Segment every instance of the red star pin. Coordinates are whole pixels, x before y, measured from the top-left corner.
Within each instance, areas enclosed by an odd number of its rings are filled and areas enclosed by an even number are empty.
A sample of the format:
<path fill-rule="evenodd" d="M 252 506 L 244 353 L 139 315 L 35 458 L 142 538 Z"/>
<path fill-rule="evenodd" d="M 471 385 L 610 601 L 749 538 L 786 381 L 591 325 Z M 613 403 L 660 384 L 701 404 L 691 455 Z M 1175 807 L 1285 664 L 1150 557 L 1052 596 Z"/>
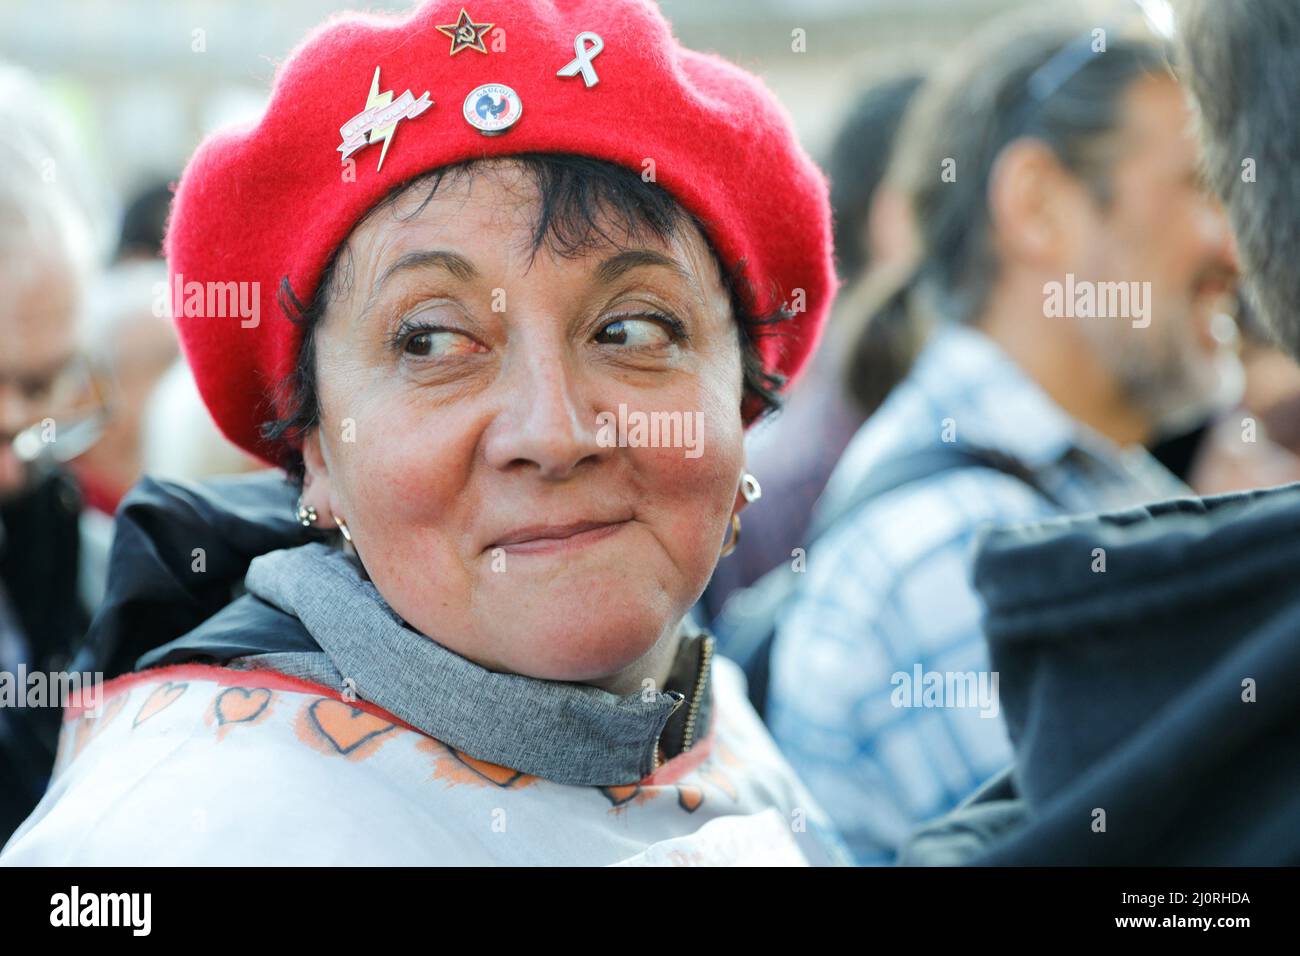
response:
<path fill-rule="evenodd" d="M 491 23 L 475 23 L 463 7 L 456 23 L 447 25 L 438 25 L 436 29 L 453 39 L 449 55 L 454 55 L 464 49 L 473 49 L 486 54 L 488 51 L 483 41 L 483 36 L 495 25 Z"/>

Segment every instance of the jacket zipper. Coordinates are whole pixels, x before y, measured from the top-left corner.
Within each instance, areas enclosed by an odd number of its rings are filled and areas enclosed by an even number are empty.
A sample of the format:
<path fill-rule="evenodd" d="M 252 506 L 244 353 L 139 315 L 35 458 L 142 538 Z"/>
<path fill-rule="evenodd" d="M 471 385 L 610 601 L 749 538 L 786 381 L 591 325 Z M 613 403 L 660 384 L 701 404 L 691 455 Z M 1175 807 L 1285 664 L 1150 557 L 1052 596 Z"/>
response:
<path fill-rule="evenodd" d="M 662 766 L 665 761 L 661 754 L 662 752 L 661 741 L 663 730 L 661 730 L 654 743 L 652 771 L 657 770 Z M 664 727 L 666 728 L 668 722 L 685 701 L 685 696 L 677 692 L 670 692 L 675 697 L 673 705 L 665 722 Z"/>
<path fill-rule="evenodd" d="M 684 734 L 682 752 L 688 751 L 693 746 L 696 723 L 702 701 L 704 687 L 708 676 L 713 646 L 713 638 L 707 635 L 703 637 L 700 666 L 695 687 L 687 717 Z"/>
<path fill-rule="evenodd" d="M 703 697 L 703 692 L 709 671 L 713 649 L 713 637 L 705 635 L 702 641 L 700 665 L 683 734 L 683 744 L 681 753 L 688 751 L 694 743 L 695 728 Z M 657 770 L 665 761 L 661 754 L 662 731 L 655 741 L 653 769 Z M 686 698 L 679 694 L 672 710 L 669 715 L 670 720 Z"/>

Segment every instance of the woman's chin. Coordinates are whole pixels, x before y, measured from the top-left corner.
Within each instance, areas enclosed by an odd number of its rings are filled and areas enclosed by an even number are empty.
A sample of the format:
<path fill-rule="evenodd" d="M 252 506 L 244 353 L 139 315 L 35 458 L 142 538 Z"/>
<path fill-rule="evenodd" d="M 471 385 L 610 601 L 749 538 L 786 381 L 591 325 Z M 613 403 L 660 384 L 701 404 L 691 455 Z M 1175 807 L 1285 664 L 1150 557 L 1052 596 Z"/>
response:
<path fill-rule="evenodd" d="M 572 614 L 560 611 L 531 620 L 515 620 L 509 634 L 500 636 L 500 643 L 508 644 L 508 658 L 511 671 L 543 679 L 601 684 L 613 679 L 628 676 L 626 672 L 649 654 L 665 634 L 662 617 L 645 609 L 638 613 L 628 607 L 610 608 L 599 598 L 592 598 L 587 607 L 573 608 Z M 648 664 L 645 678 L 653 678 L 655 669 Z"/>

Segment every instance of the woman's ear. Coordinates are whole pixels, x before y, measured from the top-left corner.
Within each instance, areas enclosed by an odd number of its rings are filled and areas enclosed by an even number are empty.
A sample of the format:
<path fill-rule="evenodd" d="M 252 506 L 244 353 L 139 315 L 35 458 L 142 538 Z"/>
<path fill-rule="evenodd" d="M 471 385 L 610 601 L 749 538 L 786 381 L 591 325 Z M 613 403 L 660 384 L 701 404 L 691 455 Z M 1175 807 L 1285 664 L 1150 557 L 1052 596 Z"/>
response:
<path fill-rule="evenodd" d="M 332 499 L 328 465 L 320 441 L 320 428 L 313 428 L 303 439 L 301 450 L 304 466 L 304 485 L 302 497 L 303 503 L 315 509 L 317 513 L 317 524 L 322 527 L 333 528 L 335 524 L 331 503 Z"/>

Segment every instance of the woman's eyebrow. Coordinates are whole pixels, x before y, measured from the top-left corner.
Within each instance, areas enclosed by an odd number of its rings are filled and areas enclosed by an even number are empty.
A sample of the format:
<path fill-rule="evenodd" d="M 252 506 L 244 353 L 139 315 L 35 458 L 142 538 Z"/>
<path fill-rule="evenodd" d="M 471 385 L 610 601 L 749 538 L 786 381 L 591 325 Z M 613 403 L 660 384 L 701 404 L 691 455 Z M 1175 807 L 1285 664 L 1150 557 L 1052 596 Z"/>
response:
<path fill-rule="evenodd" d="M 469 282 L 478 277 L 478 271 L 469 260 L 458 254 L 444 250 L 417 250 L 403 255 L 383 272 L 372 288 L 372 298 L 390 278 L 399 273 L 410 270 L 431 267 L 441 268 L 460 281 Z"/>
<path fill-rule="evenodd" d="M 611 283 L 627 272 L 639 267 L 648 266 L 655 266 L 668 268 L 692 286 L 696 288 L 696 280 L 689 270 L 676 259 L 651 249 L 633 249 L 620 252 L 602 261 L 595 271 L 595 279 L 602 284 Z"/>
<path fill-rule="evenodd" d="M 478 272 L 471 262 L 459 254 L 445 250 L 417 250 L 403 255 L 383 272 L 372 286 L 369 294 L 360 312 L 361 317 L 365 319 L 376 302 L 383 286 L 394 276 L 402 272 L 431 267 L 440 268 L 460 281 L 469 282 L 478 277 Z"/>

